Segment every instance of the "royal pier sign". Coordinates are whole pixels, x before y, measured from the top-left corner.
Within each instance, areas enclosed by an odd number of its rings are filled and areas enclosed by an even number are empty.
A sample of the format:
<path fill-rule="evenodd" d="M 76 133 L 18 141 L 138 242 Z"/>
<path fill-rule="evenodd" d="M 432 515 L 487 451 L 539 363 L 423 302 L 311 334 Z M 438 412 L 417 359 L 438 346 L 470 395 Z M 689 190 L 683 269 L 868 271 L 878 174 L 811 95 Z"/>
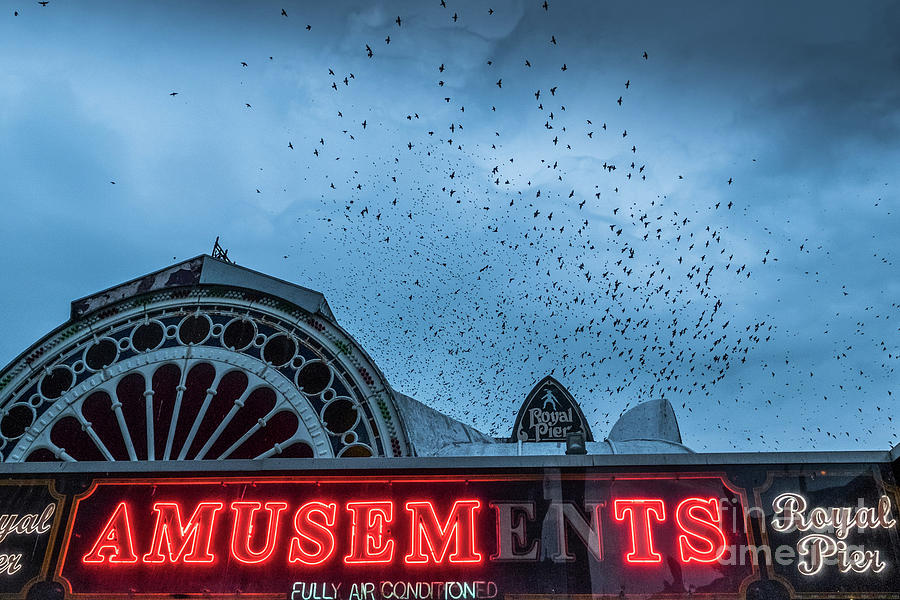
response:
<path fill-rule="evenodd" d="M 577 403 L 565 387 L 551 376 L 547 376 L 534 386 L 521 407 L 513 427 L 512 442 L 565 442 L 570 433 L 583 433 L 585 442 L 594 440 L 589 426 Z"/>

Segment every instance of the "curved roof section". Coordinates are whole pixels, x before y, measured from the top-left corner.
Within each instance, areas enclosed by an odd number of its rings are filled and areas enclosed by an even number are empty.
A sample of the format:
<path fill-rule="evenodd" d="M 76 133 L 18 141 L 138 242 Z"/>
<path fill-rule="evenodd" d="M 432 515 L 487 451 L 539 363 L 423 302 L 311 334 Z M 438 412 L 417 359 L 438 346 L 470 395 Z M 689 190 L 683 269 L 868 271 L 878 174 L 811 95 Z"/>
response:
<path fill-rule="evenodd" d="M 227 262 L 205 255 L 196 257 L 71 302 L 71 316 L 73 320 L 113 304 L 123 299 L 145 293 L 181 287 L 192 287 L 198 285 L 217 285 L 243 288 L 271 295 L 285 300 L 313 314 L 319 314 L 333 321 L 334 316 L 323 295 L 316 291 Z"/>
<path fill-rule="evenodd" d="M 641 403 L 624 413 L 613 426 L 608 437 L 611 442 L 623 442 L 633 440 L 653 440 L 666 441 L 681 444 L 682 440 L 674 410 L 668 400 L 658 399 Z"/>
<path fill-rule="evenodd" d="M 455 455 L 453 450 L 460 447 L 471 448 L 486 446 L 494 447 L 499 446 L 495 439 L 440 412 L 404 394 L 394 391 L 394 395 L 407 429 L 407 433 L 417 456 L 438 456 Z"/>

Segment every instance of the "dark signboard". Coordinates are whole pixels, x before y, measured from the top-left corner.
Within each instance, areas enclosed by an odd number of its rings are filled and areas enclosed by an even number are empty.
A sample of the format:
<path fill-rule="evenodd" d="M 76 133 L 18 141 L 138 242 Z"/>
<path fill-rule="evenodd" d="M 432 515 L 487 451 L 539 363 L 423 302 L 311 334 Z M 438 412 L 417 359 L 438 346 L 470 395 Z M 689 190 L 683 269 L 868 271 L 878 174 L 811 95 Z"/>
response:
<path fill-rule="evenodd" d="M 794 597 L 819 598 L 832 596 L 881 597 L 890 589 L 892 597 L 900 597 L 900 547 L 896 487 L 890 484 L 886 487 L 877 468 L 866 469 L 806 470 L 770 472 L 766 481 L 756 492 L 756 504 L 765 510 L 764 544 L 773 553 L 768 563 L 771 578 L 784 584 Z"/>
<path fill-rule="evenodd" d="M 535 385 L 526 398 L 520 409 L 513 427 L 512 442 L 520 441 L 545 442 L 550 441 L 565 442 L 570 433 L 583 433 L 585 441 L 593 441 L 591 430 L 579 406 L 565 387 L 551 376 L 547 376 Z"/>
<path fill-rule="evenodd" d="M 60 519 L 60 496 L 55 493 L 52 482 L 34 480 L 0 481 L 0 598 L 17 597 L 19 592 L 46 575 L 48 571 L 51 547 Z"/>
<path fill-rule="evenodd" d="M 9 477 L 0 488 L 0 594 L 30 600 L 154 598 L 241 598 L 307 600 L 612 600 L 641 599 L 678 600 L 900 599 L 900 518 L 895 474 L 890 463 L 850 463 L 833 467 L 748 465 L 640 466 L 549 466 L 545 459 L 489 465 L 475 460 L 468 466 L 445 461 L 426 469 L 414 459 L 395 469 L 380 461 L 373 469 L 325 470 L 185 473 L 124 472 L 106 475 L 71 468 L 44 482 L 22 474 Z"/>
<path fill-rule="evenodd" d="M 73 596 L 108 597 L 121 594 L 269 595 L 282 598 L 292 590 L 298 600 L 323 599 L 332 591 L 343 600 L 387 600 L 406 597 L 408 587 L 430 586 L 435 600 L 563 593 L 617 595 L 623 590 L 643 597 L 692 590 L 695 597 L 735 597 L 755 572 L 753 564 L 719 564 L 718 560 L 729 546 L 746 546 L 745 499 L 720 475 L 687 473 L 677 476 L 576 474 L 568 475 L 451 475 L 405 477 L 401 475 L 344 478 L 162 479 L 153 481 L 101 480 L 77 498 L 58 569 L 59 579 Z"/>

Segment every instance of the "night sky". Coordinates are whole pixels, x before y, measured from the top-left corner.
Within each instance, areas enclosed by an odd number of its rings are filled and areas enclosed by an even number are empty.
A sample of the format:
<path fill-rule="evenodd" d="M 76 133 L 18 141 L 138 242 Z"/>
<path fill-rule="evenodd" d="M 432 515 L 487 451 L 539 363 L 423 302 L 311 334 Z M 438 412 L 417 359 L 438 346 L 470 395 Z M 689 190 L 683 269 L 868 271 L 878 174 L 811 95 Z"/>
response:
<path fill-rule="evenodd" d="M 6 363 L 67 318 L 69 301 L 210 250 L 217 235 L 238 264 L 324 292 L 340 323 L 366 349 L 395 388 L 488 433 L 505 437 L 529 388 L 549 373 L 569 387 L 601 440 L 623 410 L 651 397 L 671 400 L 688 447 L 708 451 L 886 449 L 897 443 L 900 286 L 897 279 L 900 169 L 900 5 L 892 2 L 548 2 L 425 0 L 411 2 L 72 2 L 6 2 L 0 14 L 0 265 L 2 271 L 0 362 Z"/>

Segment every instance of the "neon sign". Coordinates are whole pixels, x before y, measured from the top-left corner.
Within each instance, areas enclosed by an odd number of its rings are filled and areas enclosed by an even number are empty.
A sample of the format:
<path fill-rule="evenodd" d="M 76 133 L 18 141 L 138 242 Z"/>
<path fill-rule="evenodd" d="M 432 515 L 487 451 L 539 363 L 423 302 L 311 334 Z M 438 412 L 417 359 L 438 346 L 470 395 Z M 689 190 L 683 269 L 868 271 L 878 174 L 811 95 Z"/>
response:
<path fill-rule="evenodd" d="M 802 532 L 817 531 L 801 538 L 797 543 L 798 554 L 801 560 L 798 564 L 798 571 L 807 577 L 820 573 L 829 561 L 837 565 L 841 573 L 880 573 L 886 566 L 880 551 L 850 546 L 846 540 L 854 528 L 861 532 L 874 529 L 894 529 L 897 523 L 892 514 L 890 498 L 886 495 L 880 496 L 875 507 L 815 507 L 806 514 L 808 504 L 804 497 L 795 493 L 783 493 L 773 500 L 774 515 L 771 527 L 778 532 L 789 532 L 795 530 Z M 833 531 L 833 535 L 829 534 L 824 531 Z"/>
<path fill-rule="evenodd" d="M 45 576 L 50 566 L 51 548 L 61 521 L 60 511 L 62 496 L 57 493 L 53 482 L 48 480 L 3 478 L 0 482 L 0 599 L 23 596 L 17 594 L 24 586 Z"/>
<path fill-rule="evenodd" d="M 182 515 L 188 513 L 176 502 L 156 502 L 151 506 L 155 518 L 147 553 L 135 554 L 134 508 L 121 501 L 95 539 L 93 546 L 81 559 L 84 564 L 200 564 L 217 562 L 220 557 L 211 546 L 227 513 L 222 502 L 199 502 L 186 520 Z M 456 500 L 445 519 L 441 517 L 431 501 L 406 502 L 404 508 L 409 516 L 406 528 L 410 533 L 407 552 L 403 557 L 404 563 L 440 565 L 483 562 L 474 512 L 482 506 L 479 500 Z M 267 502 L 262 512 L 260 502 L 234 501 L 229 506 L 230 513 L 228 559 L 246 564 L 262 563 L 274 558 L 282 515 L 289 506 L 284 502 Z M 388 537 L 387 528 L 393 523 L 394 503 L 390 500 L 375 500 L 370 502 L 347 502 L 344 508 L 351 515 L 349 551 L 342 559 L 347 564 L 391 563 L 394 558 L 395 540 Z M 680 562 L 713 562 L 725 552 L 726 546 L 716 498 L 687 498 L 676 508 Z M 326 563 L 336 554 L 337 504 L 313 500 L 300 505 L 294 513 L 287 563 L 300 562 L 308 566 Z M 660 563 L 663 556 L 654 550 L 654 525 L 667 521 L 663 499 L 619 498 L 614 501 L 616 521 L 629 521 L 631 550 L 623 557 L 629 563 Z M 599 504 L 593 505 L 593 523 L 587 523 L 572 503 L 554 503 L 548 508 L 563 543 L 551 557 L 556 562 L 576 560 L 569 548 L 567 528 L 571 526 L 596 560 L 603 560 L 600 526 Z M 505 529 L 497 539 L 507 539 L 514 534 L 521 540 L 521 527 L 509 527 L 504 515 L 496 523 Z M 525 562 L 536 560 L 535 551 L 524 553 L 510 554 Z M 255 530 L 265 531 L 265 537 L 252 548 Z M 502 553 L 497 551 L 492 557 L 500 558 Z M 531 539 L 532 548 L 539 542 Z"/>
<path fill-rule="evenodd" d="M 753 571 L 753 565 L 712 565 L 730 545 L 747 543 L 744 518 L 726 520 L 720 495 L 725 482 L 717 476 L 576 476 L 558 478 L 551 490 L 539 476 L 411 478 L 296 478 L 214 481 L 205 479 L 101 480 L 76 499 L 56 576 L 71 595 L 116 595 L 139 589 L 151 594 L 270 594 L 281 597 L 290 592 L 318 597 L 342 583 L 346 592 L 356 582 L 420 584 L 442 582 L 483 582 L 479 594 L 525 593 L 550 587 L 560 567 L 608 573 L 612 594 L 614 582 L 635 574 L 648 575 L 647 592 L 678 562 L 680 576 L 696 587 L 706 585 L 719 596 L 726 589 L 736 589 Z M 726 507 L 743 515 L 741 502 Z"/>
<path fill-rule="evenodd" d="M 39 537 L 51 530 L 56 507 L 56 503 L 49 503 L 39 512 L 23 514 L 11 513 L 0 514 L 0 545 L 4 542 L 9 535 Z M 23 566 L 23 552 L 0 552 L 0 576 L 13 576 L 20 572 Z"/>

